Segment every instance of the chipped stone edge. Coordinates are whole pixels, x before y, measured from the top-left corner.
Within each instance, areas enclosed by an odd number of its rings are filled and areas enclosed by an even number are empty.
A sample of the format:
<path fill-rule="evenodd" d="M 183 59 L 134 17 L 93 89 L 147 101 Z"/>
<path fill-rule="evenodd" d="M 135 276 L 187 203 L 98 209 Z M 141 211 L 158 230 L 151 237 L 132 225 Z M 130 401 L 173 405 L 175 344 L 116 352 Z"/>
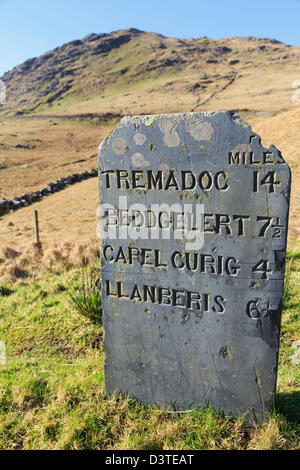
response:
<path fill-rule="evenodd" d="M 120 119 L 120 120 L 105 139 L 99 144 L 99 157 L 105 153 L 112 136 L 121 128 L 125 127 L 129 127 L 129 125 L 133 124 L 137 132 L 142 124 L 148 127 L 152 127 L 154 122 L 161 117 L 168 117 L 179 120 L 191 117 L 198 117 L 202 119 L 212 117 L 219 114 L 223 114 L 229 116 L 232 120 L 232 121 L 253 133 L 254 136 L 259 139 L 260 145 L 266 150 L 273 152 L 274 150 L 279 153 L 283 163 L 286 165 L 289 170 L 291 179 L 291 169 L 278 148 L 272 144 L 267 149 L 261 143 L 261 136 L 252 130 L 252 126 L 243 119 L 233 110 L 218 110 L 214 111 L 191 112 L 181 113 L 162 113 L 156 114 L 134 115 L 127 115 Z"/>

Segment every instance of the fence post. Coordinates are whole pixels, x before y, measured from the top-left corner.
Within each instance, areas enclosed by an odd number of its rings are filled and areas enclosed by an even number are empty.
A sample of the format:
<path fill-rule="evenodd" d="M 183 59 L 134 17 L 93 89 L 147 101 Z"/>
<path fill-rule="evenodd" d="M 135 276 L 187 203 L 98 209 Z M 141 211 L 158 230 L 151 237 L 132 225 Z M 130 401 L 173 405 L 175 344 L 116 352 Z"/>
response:
<path fill-rule="evenodd" d="M 37 246 L 40 246 L 39 229 L 38 215 L 38 211 L 36 210 L 34 211 L 35 223 L 35 228 L 36 242 Z"/>

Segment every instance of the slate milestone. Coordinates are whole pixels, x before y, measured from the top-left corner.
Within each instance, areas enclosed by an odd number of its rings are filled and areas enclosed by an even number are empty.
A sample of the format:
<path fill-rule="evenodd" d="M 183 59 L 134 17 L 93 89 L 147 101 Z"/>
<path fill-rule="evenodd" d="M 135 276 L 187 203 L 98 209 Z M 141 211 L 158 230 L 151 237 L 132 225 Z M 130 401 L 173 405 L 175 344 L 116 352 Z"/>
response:
<path fill-rule="evenodd" d="M 101 281 L 105 337 L 105 387 L 107 393 L 118 392 L 131 395 L 142 402 L 182 409 L 203 406 L 207 403 L 232 415 L 250 414 L 259 418 L 272 407 L 276 385 L 290 189 L 290 170 L 276 147 L 264 148 L 258 135 L 233 112 L 212 112 L 165 115 L 125 117 L 100 147 L 99 168 L 101 206 L 109 203 L 111 208 L 102 215 L 107 229 L 116 227 L 116 238 L 103 238 L 101 252 Z M 151 218 L 153 205 L 202 207 L 203 246 L 191 250 L 185 237 L 175 238 L 175 227 L 179 217 L 178 212 L 161 210 Z M 144 215 L 136 218 L 149 237 L 124 238 L 120 230 L 131 222 L 129 209 L 134 204 L 143 204 L 147 209 Z M 169 229 L 171 237 L 151 239 L 149 233 L 152 226 Z M 126 198 L 127 206 L 120 208 L 120 196 Z"/>

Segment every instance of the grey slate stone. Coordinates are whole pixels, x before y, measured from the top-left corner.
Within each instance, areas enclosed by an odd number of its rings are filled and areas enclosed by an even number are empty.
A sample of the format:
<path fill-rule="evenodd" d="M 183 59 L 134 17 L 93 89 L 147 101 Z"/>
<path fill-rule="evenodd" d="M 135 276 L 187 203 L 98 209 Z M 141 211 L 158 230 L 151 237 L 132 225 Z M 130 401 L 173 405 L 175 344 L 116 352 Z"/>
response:
<path fill-rule="evenodd" d="M 128 196 L 128 204 L 143 203 L 148 207 L 154 203 L 204 204 L 205 221 L 204 244 L 200 250 L 186 254 L 185 240 L 107 240 L 102 240 L 101 281 L 105 336 L 105 388 L 107 393 L 120 392 L 131 395 L 141 402 L 184 409 L 208 404 L 236 416 L 244 413 L 259 418 L 271 410 L 276 386 L 290 188 L 290 169 L 275 146 L 264 148 L 257 134 L 233 112 L 212 112 L 167 115 L 124 117 L 101 146 L 99 160 L 100 204 L 109 203 L 117 208 L 119 196 Z M 182 189 L 183 171 L 191 171 L 197 180 L 194 188 Z M 163 189 L 155 189 L 147 175 L 156 175 L 162 171 Z M 177 182 L 170 187 L 166 183 L 172 171 Z M 187 267 L 187 259 L 193 262 L 194 256 L 198 259 L 195 269 Z M 117 171 L 123 178 L 118 186 Z"/>

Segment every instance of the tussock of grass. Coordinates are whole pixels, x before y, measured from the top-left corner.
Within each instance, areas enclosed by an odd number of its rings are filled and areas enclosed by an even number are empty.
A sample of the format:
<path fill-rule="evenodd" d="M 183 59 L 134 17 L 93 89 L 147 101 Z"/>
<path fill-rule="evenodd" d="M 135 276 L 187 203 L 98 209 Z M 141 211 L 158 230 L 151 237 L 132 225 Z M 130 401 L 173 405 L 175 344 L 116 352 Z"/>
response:
<path fill-rule="evenodd" d="M 18 257 L 21 253 L 12 248 L 8 246 L 7 246 L 1 249 L 3 257 L 9 259 L 14 259 Z"/>
<path fill-rule="evenodd" d="M 29 278 L 34 279 L 39 275 L 46 272 L 57 273 L 61 273 L 76 267 L 87 266 L 99 255 L 99 240 L 92 239 L 81 242 L 77 240 L 73 243 L 66 241 L 48 243 L 38 246 L 34 243 L 30 243 L 25 246 L 22 251 L 17 252 L 12 248 L 8 246 L 2 250 L 2 254 L 3 258 L 0 259 L 0 280 L 7 283 Z"/>
<path fill-rule="evenodd" d="M 240 419 L 226 417 L 210 408 L 183 413 L 143 405 L 128 397 L 105 396 L 103 371 L 102 326 L 90 322 L 70 307 L 67 294 L 68 285 L 78 290 L 82 284 L 82 270 L 78 269 L 58 275 L 48 275 L 43 280 L 2 287 L 10 290 L 9 295 L 0 295 L 0 339 L 6 343 L 7 365 L 0 365 L 0 449 L 162 449 L 166 450 L 199 449 L 295 449 L 300 447 L 300 396 L 297 387 L 299 383 L 299 368 L 292 363 L 292 342 L 299 337 L 299 321 L 298 316 L 300 300 L 299 283 L 300 259 L 298 253 L 289 253 L 288 262 L 290 280 L 284 306 L 277 396 L 275 411 L 265 423 L 249 426 Z"/>
<path fill-rule="evenodd" d="M 73 289 L 72 285 L 68 285 L 68 295 L 71 306 L 80 314 L 86 317 L 94 323 L 102 324 L 102 308 L 101 304 L 100 281 L 100 267 L 99 263 L 94 263 L 96 264 L 83 268 L 81 287 Z"/>

